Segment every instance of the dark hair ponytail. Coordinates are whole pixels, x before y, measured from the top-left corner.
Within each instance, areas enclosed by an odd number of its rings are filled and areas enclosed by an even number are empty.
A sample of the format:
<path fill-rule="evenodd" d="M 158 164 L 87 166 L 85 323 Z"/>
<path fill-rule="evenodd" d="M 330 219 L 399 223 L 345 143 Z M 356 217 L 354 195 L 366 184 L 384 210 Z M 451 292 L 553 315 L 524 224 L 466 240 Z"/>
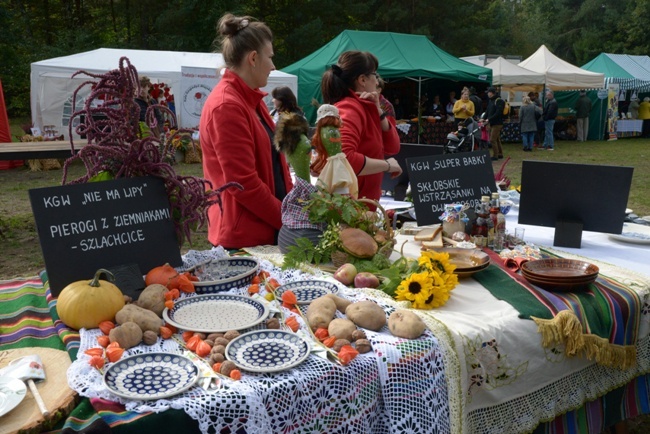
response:
<path fill-rule="evenodd" d="M 354 89 L 354 84 L 357 78 L 361 75 L 375 73 L 378 67 L 378 60 L 372 53 L 359 51 L 348 51 L 340 54 L 337 64 L 331 66 L 323 75 L 321 82 L 321 91 L 323 95 L 323 102 L 329 104 L 334 104 L 348 95 L 350 89 Z"/>

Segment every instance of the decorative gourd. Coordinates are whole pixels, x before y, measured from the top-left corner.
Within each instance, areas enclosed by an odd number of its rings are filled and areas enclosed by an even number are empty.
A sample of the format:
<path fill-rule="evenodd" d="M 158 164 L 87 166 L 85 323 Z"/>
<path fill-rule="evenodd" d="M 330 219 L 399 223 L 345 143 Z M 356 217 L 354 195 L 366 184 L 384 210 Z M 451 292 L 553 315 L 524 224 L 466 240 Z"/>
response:
<path fill-rule="evenodd" d="M 179 273 L 170 265 L 167 262 L 166 264 L 156 267 L 152 269 L 146 274 L 145 279 L 145 284 L 148 286 L 154 284 L 161 284 L 169 288 L 170 284 L 173 280 L 179 276 Z"/>
<path fill-rule="evenodd" d="M 119 288 L 110 282 L 98 279 L 103 272 L 110 281 L 114 280 L 113 275 L 107 270 L 99 269 L 91 281 L 77 281 L 66 286 L 60 294 L 57 301 L 57 313 L 62 322 L 73 329 L 90 328 L 97 328 L 100 323 L 107 320 L 114 321 L 115 315 L 125 304 L 123 295 Z"/>

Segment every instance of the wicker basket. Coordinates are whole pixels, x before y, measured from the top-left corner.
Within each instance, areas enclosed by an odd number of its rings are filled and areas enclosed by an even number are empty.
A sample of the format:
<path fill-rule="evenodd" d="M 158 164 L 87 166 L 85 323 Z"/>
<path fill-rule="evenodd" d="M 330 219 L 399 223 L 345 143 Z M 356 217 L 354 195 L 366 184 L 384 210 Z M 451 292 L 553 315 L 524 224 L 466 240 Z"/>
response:
<path fill-rule="evenodd" d="M 371 204 L 376 206 L 382 213 L 384 217 L 383 224 L 384 222 L 384 229 L 388 235 L 387 238 L 387 242 L 380 246 L 378 253 L 380 253 L 387 257 L 391 256 L 395 242 L 395 235 L 392 227 L 392 223 L 386 211 L 377 201 L 363 198 L 357 200 L 360 202 Z M 350 262 L 352 256 L 346 252 L 341 250 L 333 251 L 331 255 L 332 262 L 337 268 L 346 263 Z"/>
<path fill-rule="evenodd" d="M 184 156 L 184 160 L 183 160 L 185 164 L 197 164 L 202 162 L 202 154 L 201 149 L 199 145 L 194 144 L 194 145 L 189 146 L 185 152 Z"/>

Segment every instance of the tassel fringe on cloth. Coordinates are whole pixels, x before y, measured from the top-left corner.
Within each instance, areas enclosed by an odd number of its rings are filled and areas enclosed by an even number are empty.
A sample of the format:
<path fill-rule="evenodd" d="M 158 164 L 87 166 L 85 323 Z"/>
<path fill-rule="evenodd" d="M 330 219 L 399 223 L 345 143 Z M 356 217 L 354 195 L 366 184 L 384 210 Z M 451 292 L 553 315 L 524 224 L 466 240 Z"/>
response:
<path fill-rule="evenodd" d="M 565 310 L 560 312 L 552 319 L 543 319 L 535 317 L 530 317 L 538 325 L 538 330 L 542 337 L 542 343 L 544 347 L 549 348 L 560 344 L 565 346 L 565 351 L 568 356 L 582 356 L 604 366 L 622 369 L 629 369 L 635 365 L 637 353 L 635 346 L 611 344 L 608 340 L 593 334 L 586 334 L 582 332 L 582 325 L 576 315 L 572 311 Z"/>

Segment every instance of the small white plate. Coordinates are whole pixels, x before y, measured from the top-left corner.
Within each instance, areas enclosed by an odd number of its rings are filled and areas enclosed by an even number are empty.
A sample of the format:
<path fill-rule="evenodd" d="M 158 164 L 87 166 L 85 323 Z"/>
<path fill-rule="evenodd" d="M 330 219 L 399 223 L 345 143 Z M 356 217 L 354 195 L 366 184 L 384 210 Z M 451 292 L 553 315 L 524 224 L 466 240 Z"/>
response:
<path fill-rule="evenodd" d="M 288 283 L 281 286 L 275 292 L 277 299 L 281 299 L 282 294 L 286 291 L 291 290 L 296 296 L 297 300 L 297 304 L 301 305 L 310 303 L 314 300 L 322 296 L 329 294 L 337 294 L 339 289 L 337 285 L 331 282 L 320 280 L 305 280 L 303 281 L 297 281 Z"/>
<path fill-rule="evenodd" d="M 0 380 L 0 417 L 3 416 L 19 405 L 26 395 L 26 387 L 24 382 L 15 378 L 3 377 Z"/>
<path fill-rule="evenodd" d="M 226 332 L 232 330 L 243 330 L 254 326 L 265 320 L 269 313 L 268 307 L 264 304 L 249 297 L 232 294 L 208 294 L 189 297 L 175 301 L 173 309 L 164 308 L 163 315 L 164 320 L 177 328 L 197 332 L 209 333 Z"/>
<path fill-rule="evenodd" d="M 622 233 L 620 234 L 609 234 L 609 238 L 619 241 L 628 243 L 637 244 L 642 244 L 646 245 L 650 244 L 650 226 L 637 224 L 633 223 L 624 223 Z"/>
<path fill-rule="evenodd" d="M 291 332 L 280 330 L 267 330 L 249 332 L 234 338 L 226 347 L 226 358 L 235 362 L 239 368 L 253 372 L 276 372 L 291 368 L 303 362 L 310 355 L 310 344 L 300 336 Z"/>
<path fill-rule="evenodd" d="M 198 379 L 199 371 L 197 366 L 188 358 L 178 354 L 162 353 L 146 353 L 133 356 L 120 360 L 108 368 L 104 375 L 104 384 L 114 394 L 125 398 L 139 400 L 153 400 L 170 397 L 179 394 L 193 386 Z"/>

